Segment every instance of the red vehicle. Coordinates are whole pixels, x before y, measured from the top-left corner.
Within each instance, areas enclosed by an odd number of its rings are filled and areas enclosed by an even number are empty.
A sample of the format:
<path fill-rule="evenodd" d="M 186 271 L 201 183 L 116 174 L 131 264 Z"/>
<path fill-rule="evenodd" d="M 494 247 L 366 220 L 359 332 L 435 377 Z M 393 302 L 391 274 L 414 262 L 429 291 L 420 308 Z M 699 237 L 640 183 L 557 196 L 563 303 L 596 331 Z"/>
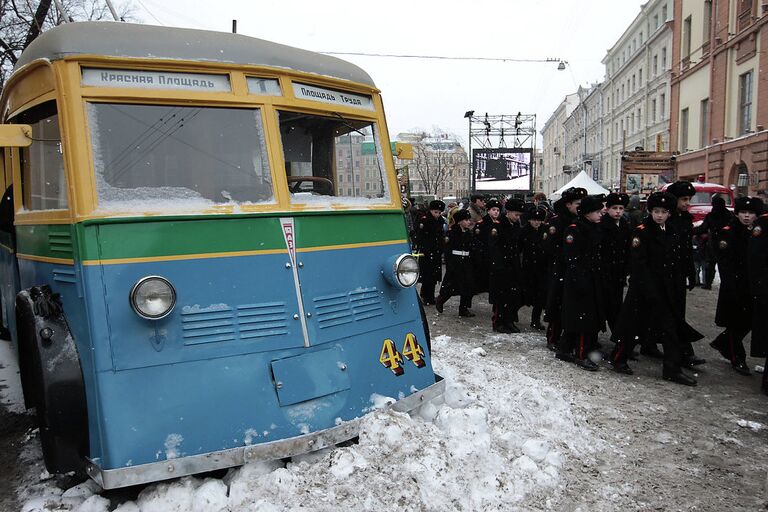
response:
<path fill-rule="evenodd" d="M 691 205 L 689 211 L 692 214 L 694 223 L 700 223 L 704 218 L 712 209 L 711 201 L 714 196 L 718 195 L 724 199 L 726 206 L 729 210 L 733 211 L 734 194 L 732 190 L 723 185 L 711 183 L 706 183 L 701 180 L 692 182 L 696 191 L 695 195 L 691 199 Z M 665 191 L 669 185 L 668 183 L 661 190 Z"/>

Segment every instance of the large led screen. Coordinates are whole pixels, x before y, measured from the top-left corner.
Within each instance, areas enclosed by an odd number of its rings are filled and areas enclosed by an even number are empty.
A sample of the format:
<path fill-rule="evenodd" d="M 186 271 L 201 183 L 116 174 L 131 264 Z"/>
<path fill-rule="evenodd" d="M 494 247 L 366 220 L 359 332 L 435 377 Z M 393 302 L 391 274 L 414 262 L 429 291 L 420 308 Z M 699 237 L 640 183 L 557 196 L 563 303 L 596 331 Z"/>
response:
<path fill-rule="evenodd" d="M 527 191 L 531 190 L 532 153 L 531 149 L 519 148 L 501 148 L 497 149 L 473 149 L 473 167 L 475 190 L 480 191 Z"/>

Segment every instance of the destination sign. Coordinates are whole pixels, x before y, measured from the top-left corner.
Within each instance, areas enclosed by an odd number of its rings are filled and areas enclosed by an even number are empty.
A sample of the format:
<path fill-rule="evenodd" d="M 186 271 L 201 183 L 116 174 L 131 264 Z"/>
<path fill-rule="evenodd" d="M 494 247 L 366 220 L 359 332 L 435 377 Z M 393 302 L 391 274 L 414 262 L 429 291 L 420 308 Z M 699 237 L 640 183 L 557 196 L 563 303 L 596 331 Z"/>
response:
<path fill-rule="evenodd" d="M 371 96 L 366 96 L 317 87 L 299 83 L 293 83 L 293 88 L 296 98 L 301 99 L 321 102 L 331 104 L 363 109 L 370 110 L 375 110 Z"/>
<path fill-rule="evenodd" d="M 95 68 L 82 68 L 82 86 L 152 89 L 181 90 L 200 92 L 230 92 L 231 88 L 228 75 L 168 72 L 160 71 L 103 69 Z"/>
<path fill-rule="evenodd" d="M 282 94 L 279 82 L 277 79 L 270 79 L 251 77 L 247 77 L 248 90 L 250 94 L 262 95 L 281 96 Z"/>

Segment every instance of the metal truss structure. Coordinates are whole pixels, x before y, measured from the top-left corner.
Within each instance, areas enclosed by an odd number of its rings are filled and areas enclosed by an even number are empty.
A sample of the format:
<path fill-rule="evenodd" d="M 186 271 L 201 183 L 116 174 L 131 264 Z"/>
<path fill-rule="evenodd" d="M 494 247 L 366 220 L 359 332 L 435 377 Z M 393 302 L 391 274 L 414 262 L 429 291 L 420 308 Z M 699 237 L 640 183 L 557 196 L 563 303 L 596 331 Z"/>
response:
<path fill-rule="evenodd" d="M 531 179 L 533 184 L 536 173 L 535 163 L 536 141 L 536 114 L 514 114 L 490 115 L 486 113 L 482 115 L 475 115 L 474 111 L 469 111 L 463 116 L 469 120 L 469 147 L 468 152 L 470 168 L 470 190 L 476 190 L 475 176 L 472 170 L 472 148 L 488 149 L 495 148 L 519 148 L 530 149 L 532 153 L 531 166 Z"/>

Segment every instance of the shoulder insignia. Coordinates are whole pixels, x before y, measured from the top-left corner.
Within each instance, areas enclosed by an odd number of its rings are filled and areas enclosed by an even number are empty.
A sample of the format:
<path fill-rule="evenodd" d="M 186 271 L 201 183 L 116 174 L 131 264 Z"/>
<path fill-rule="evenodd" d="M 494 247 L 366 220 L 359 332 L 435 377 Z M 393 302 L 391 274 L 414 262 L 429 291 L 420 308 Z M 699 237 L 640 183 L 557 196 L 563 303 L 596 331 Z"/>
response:
<path fill-rule="evenodd" d="M 570 227 L 576 227 L 576 225 L 577 224 L 573 223 L 568 226 Z"/>
<path fill-rule="evenodd" d="M 752 235 L 755 237 L 757 237 L 761 235 L 762 233 L 762 227 L 760 226 L 756 226 L 753 228 Z"/>
<path fill-rule="evenodd" d="M 641 245 L 641 241 L 639 237 L 634 237 L 632 240 L 632 247 L 635 248 L 639 247 Z"/>
<path fill-rule="evenodd" d="M 720 240 L 718 245 L 719 247 L 719 249 L 723 250 L 727 248 L 728 246 L 728 242 L 725 240 Z"/>
<path fill-rule="evenodd" d="M 545 231 L 542 235 L 542 240 L 546 240 L 548 236 L 548 233 L 546 232 Z"/>
<path fill-rule="evenodd" d="M 572 234 L 568 234 L 565 238 L 565 242 L 568 244 L 572 244 L 574 241 L 574 237 Z"/>
<path fill-rule="evenodd" d="M 727 231 L 728 231 L 732 228 L 731 227 L 727 225 L 723 227 L 722 230 Z"/>
<path fill-rule="evenodd" d="M 550 234 L 553 235 L 557 232 L 557 228 L 554 226 L 550 226 L 549 231 Z"/>
<path fill-rule="evenodd" d="M 482 219 L 478 219 L 475 224 L 478 225 L 483 223 L 483 219 L 481 218 Z"/>
<path fill-rule="evenodd" d="M 498 235 L 497 234 L 497 229 L 495 228 L 494 227 L 491 231 L 491 235 L 494 236 Z"/>
<path fill-rule="evenodd" d="M 645 229 L 645 225 L 643 224 L 639 224 L 636 229 L 643 230 Z"/>

